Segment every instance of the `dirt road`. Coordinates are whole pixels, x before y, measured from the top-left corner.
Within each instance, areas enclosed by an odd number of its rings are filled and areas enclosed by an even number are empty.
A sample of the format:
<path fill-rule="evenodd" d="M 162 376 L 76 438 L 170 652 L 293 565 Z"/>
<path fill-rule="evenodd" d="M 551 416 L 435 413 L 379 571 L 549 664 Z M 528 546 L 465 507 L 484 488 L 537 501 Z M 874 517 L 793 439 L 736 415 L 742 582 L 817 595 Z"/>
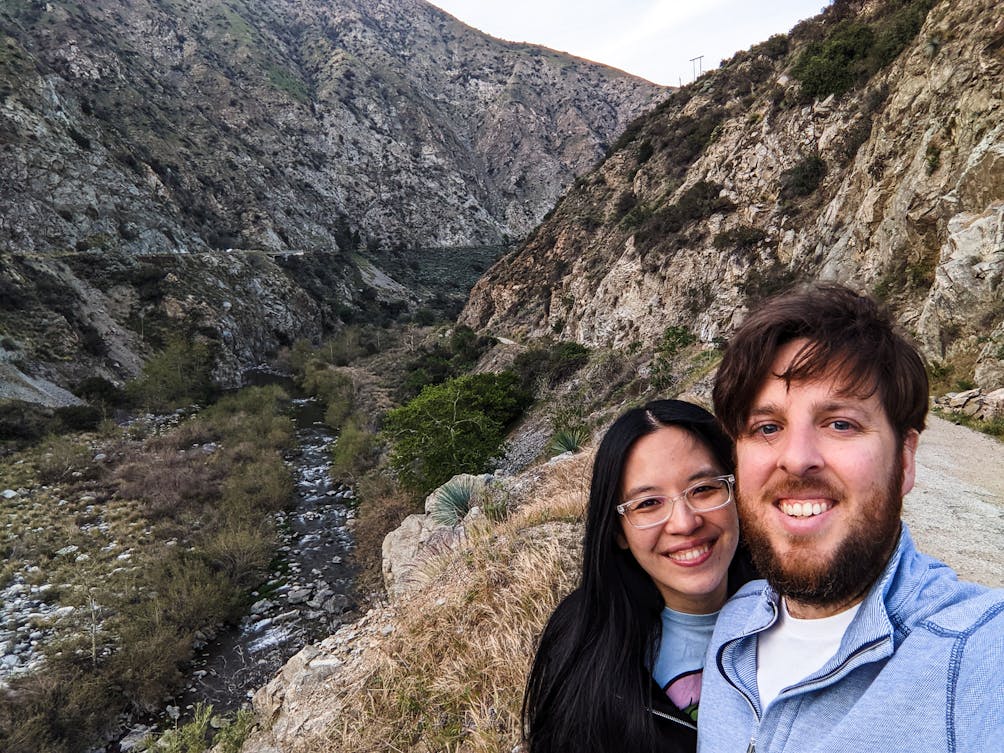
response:
<path fill-rule="evenodd" d="M 948 563 L 963 578 L 998 587 L 1004 586 L 1004 443 L 964 427 L 956 425 L 932 415 L 921 438 L 917 456 L 917 476 L 915 488 L 905 499 L 904 517 L 920 549 Z"/>

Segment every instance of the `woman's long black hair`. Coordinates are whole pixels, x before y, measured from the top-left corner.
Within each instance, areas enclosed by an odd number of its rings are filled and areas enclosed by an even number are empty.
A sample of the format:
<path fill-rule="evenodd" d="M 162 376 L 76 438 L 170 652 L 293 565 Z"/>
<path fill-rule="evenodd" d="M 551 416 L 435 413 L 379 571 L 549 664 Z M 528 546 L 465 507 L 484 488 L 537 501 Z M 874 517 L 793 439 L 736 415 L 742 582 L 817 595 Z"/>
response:
<path fill-rule="evenodd" d="M 659 400 L 623 413 L 608 429 L 599 447 L 594 461 L 584 536 L 581 584 L 556 608 L 541 637 L 525 691 L 522 718 L 524 747 L 527 753 L 608 753 L 621 750 L 643 753 L 665 749 L 667 741 L 659 741 L 650 710 L 652 695 L 651 664 L 661 636 L 661 613 L 665 602 L 651 578 L 636 562 L 630 551 L 618 545 L 621 523 L 615 509 L 620 500 L 624 465 L 631 449 L 640 438 L 668 425 L 683 428 L 709 449 L 725 473 L 734 471 L 733 446 L 710 413 L 698 406 L 677 400 Z M 730 594 L 753 574 L 745 567 L 730 569 Z M 744 571 L 733 578 L 735 569 Z"/>

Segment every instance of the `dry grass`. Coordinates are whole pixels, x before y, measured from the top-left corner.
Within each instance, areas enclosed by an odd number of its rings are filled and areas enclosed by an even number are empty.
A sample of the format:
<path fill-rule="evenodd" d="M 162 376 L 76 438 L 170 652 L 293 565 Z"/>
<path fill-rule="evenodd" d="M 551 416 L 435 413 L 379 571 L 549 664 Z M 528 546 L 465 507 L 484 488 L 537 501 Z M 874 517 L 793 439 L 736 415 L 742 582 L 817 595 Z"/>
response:
<path fill-rule="evenodd" d="M 399 606 L 397 625 L 382 647 L 381 658 L 361 680 L 339 690 L 337 701 L 328 698 L 342 708 L 339 720 L 323 739 L 303 740 L 303 749 L 318 753 L 373 751 L 510 751 L 518 742 L 522 692 L 537 638 L 558 600 L 577 582 L 582 530 L 579 523 L 585 503 L 590 455 L 584 453 L 565 462 L 539 469 L 518 494 L 526 503 L 498 526 L 487 521 L 469 532 L 462 545 L 424 563 L 431 582 Z"/>

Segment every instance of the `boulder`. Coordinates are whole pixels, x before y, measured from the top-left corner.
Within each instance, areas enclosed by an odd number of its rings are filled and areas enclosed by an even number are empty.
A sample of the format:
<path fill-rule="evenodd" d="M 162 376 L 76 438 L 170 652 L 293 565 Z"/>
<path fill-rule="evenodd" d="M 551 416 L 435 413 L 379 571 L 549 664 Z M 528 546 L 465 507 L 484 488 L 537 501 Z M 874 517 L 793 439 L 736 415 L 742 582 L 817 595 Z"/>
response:
<path fill-rule="evenodd" d="M 999 419 L 1004 419 L 1004 387 L 988 393 L 983 396 L 983 405 L 980 418 L 989 421 Z"/>
<path fill-rule="evenodd" d="M 423 560 L 454 546 L 463 535 L 463 529 L 437 523 L 429 514 L 414 514 L 407 517 L 398 528 L 387 534 L 384 539 L 382 549 L 383 560 L 382 567 L 385 585 L 388 595 L 392 600 L 411 590 L 424 581 L 421 565 Z"/>

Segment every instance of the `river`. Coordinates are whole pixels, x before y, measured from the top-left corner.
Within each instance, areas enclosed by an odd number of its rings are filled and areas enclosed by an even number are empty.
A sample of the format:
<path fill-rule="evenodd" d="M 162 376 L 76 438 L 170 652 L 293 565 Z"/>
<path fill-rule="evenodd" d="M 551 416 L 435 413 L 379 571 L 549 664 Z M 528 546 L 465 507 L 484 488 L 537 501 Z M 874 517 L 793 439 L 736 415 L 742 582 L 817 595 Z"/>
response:
<path fill-rule="evenodd" d="M 290 509 L 276 516 L 281 540 L 268 582 L 252 594 L 253 605 L 236 628 L 204 637 L 190 668 L 186 688 L 166 707 L 158 729 L 188 720 L 197 704 L 211 704 L 216 712 L 231 712 L 247 703 L 255 690 L 266 683 L 285 662 L 307 644 L 330 635 L 341 623 L 355 619 L 357 606 L 353 599 L 353 573 L 347 557 L 353 543 L 347 524 L 353 516 L 351 489 L 331 483 L 328 473 L 334 433 L 322 422 L 323 408 L 312 398 L 297 397 L 292 400 L 291 414 L 296 426 L 297 449 L 287 458 L 296 478 L 296 498 Z M 291 379 L 255 371 L 246 379 L 248 385 L 278 384 L 294 396 L 298 393 Z M 153 728 L 140 724 L 118 743 L 121 751 L 129 751 Z"/>

